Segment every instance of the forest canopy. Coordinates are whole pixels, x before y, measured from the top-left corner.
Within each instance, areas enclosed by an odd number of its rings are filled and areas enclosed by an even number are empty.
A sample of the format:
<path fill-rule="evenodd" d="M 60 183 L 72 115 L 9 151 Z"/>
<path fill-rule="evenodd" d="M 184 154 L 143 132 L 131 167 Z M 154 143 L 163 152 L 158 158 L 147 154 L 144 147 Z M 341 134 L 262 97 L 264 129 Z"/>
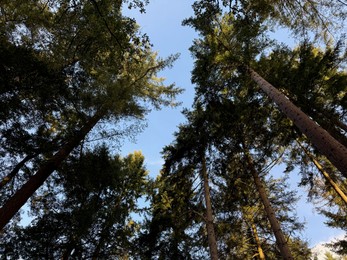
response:
<path fill-rule="evenodd" d="M 347 231 L 347 203 L 347 81 L 345 40 L 342 35 L 347 11 L 347 4 L 343 1 L 312 0 L 298 1 L 277 0 L 193 1 L 192 15 L 183 21 L 183 26 L 189 26 L 198 33 L 190 48 L 194 63 L 190 76 L 196 92 L 192 106 L 182 110 L 186 122 L 177 126 L 172 142 L 162 148 L 163 165 L 155 180 L 149 176 L 144 156 L 139 150 L 122 157 L 120 142 L 142 131 L 150 110 L 178 106 L 176 98 L 183 90 L 161 78 L 163 70 L 172 66 L 178 55 L 161 58 L 136 19 L 128 16 L 130 8 L 145 15 L 149 0 L 39 0 L 35 1 L 5 0 L 0 4 L 0 253 L 4 259 L 286 259 L 308 259 L 313 256 L 303 233 L 305 226 L 297 216 L 298 188 L 288 185 L 292 174 L 300 174 L 300 186 L 305 187 L 307 198 L 327 220 L 326 225 Z M 297 46 L 288 46 L 273 39 L 270 32 L 283 29 L 296 38 Z M 343 256 L 347 254 L 347 237 L 330 244 L 333 251 Z"/>

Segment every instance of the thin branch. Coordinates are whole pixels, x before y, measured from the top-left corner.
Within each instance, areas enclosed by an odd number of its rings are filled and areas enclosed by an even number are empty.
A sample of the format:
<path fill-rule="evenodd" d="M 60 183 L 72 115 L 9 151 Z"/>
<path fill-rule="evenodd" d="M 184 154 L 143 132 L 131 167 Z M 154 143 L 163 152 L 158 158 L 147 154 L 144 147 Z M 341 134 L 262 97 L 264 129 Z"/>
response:
<path fill-rule="evenodd" d="M 1 189 L 11 181 L 18 173 L 20 169 L 24 166 L 25 166 L 26 162 L 27 162 L 32 159 L 36 157 L 39 154 L 30 154 L 32 155 L 28 155 L 21 160 L 13 169 L 10 173 L 5 176 L 0 182 L 0 189 Z"/>
<path fill-rule="evenodd" d="M 347 6 L 347 3 L 343 1 L 339 0 L 336 1 L 340 3 L 343 5 Z"/>
<path fill-rule="evenodd" d="M 90 0 L 94 6 L 96 10 L 102 19 L 107 29 L 113 38 L 114 38 L 121 49 L 122 53 L 123 51 L 123 47 L 120 42 L 116 36 L 112 31 L 109 26 L 100 9 L 96 1 L 94 0 Z"/>

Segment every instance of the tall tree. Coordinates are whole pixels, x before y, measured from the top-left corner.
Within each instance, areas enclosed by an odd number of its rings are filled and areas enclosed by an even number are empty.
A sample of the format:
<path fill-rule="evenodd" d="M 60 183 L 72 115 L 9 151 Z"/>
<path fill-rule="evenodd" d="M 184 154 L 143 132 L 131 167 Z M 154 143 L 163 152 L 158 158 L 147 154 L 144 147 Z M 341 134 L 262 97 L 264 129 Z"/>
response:
<path fill-rule="evenodd" d="M 124 119 L 141 118 L 149 111 L 148 102 L 158 109 L 162 105 L 172 105 L 172 99 L 179 90 L 173 86 L 165 86 L 162 79 L 156 78 L 156 73 L 170 64 L 176 58 L 172 57 L 164 60 L 157 58 L 151 49 L 147 37 L 139 34 L 135 21 L 122 15 L 122 1 L 104 1 L 100 3 L 96 1 L 82 1 L 77 3 L 53 1 L 46 3 L 39 2 L 35 3 L 19 1 L 14 9 L 13 2 L 7 1 L 1 4 L 2 10 L 1 26 L 2 36 L 8 38 L 7 42 L 14 43 L 27 49 L 31 49 L 35 58 L 40 60 L 50 68 L 55 69 L 53 73 L 58 78 L 64 78 L 58 83 L 57 94 L 67 88 L 68 93 L 66 98 L 58 108 L 47 115 L 55 119 L 47 122 L 43 120 L 37 125 L 23 131 L 32 132 L 31 128 L 36 129 L 37 136 L 48 128 L 52 132 L 58 131 L 58 137 L 62 136 L 59 143 L 48 152 L 42 156 L 36 164 L 31 177 L 25 179 L 18 186 L 22 186 L 3 206 L 0 210 L 1 228 L 5 225 L 28 199 L 42 184 L 70 153 L 100 121 L 117 122 Z M 3 68 L 11 71 L 5 73 L 10 77 L 10 82 L 17 84 L 20 90 L 34 87 L 30 81 L 22 81 L 22 75 L 18 76 L 17 67 L 9 67 L 5 64 Z M 28 154 L 21 154 L 22 158 L 33 154 L 46 152 L 33 150 Z M 38 86 L 42 89 L 44 82 L 49 80 L 49 73 Z M 39 95 L 48 93 L 43 91 L 37 94 L 33 100 L 43 98 Z M 53 138 L 49 138 L 44 144 L 50 144 Z M 135 1 L 130 3 L 140 5 L 142 1 Z M 8 93 L 4 92 L 5 96 L 14 97 Z M 45 111 L 39 110 L 34 105 L 34 111 Z M 56 121 L 59 127 L 53 126 Z M 21 100 L 26 100 L 25 94 Z M 20 29 L 20 25 L 25 28 Z"/>
<path fill-rule="evenodd" d="M 237 178 L 241 181 L 243 188 L 234 187 L 234 189 L 256 189 L 261 202 L 262 203 L 268 219 L 270 223 L 273 234 L 275 235 L 277 244 L 283 258 L 286 259 L 294 259 L 290 251 L 287 238 L 281 228 L 278 218 L 278 211 L 282 211 L 286 206 L 282 204 L 283 209 L 277 209 L 277 213 L 271 204 L 278 202 L 274 201 L 270 202 L 268 189 L 264 186 L 265 184 L 261 177 L 259 175 L 258 170 L 263 165 L 263 169 L 259 172 L 266 171 L 267 166 L 265 166 L 261 157 L 265 157 L 272 153 L 276 154 L 276 150 L 271 150 L 271 148 L 266 148 L 270 151 L 266 151 L 265 144 L 270 140 L 271 132 L 266 137 L 266 129 L 259 129 L 259 125 L 254 126 L 257 128 L 249 127 L 241 127 L 244 125 L 244 121 L 249 119 L 245 117 L 246 111 L 238 110 L 243 114 L 238 116 L 240 118 L 232 123 L 239 131 L 232 130 L 231 128 L 227 128 L 230 132 L 224 138 L 228 137 L 236 139 L 234 148 L 230 148 L 228 149 L 222 148 L 221 152 L 226 158 L 219 159 L 226 162 L 223 163 L 228 164 L 229 158 L 233 158 L 229 166 L 231 168 L 236 168 L 237 170 L 232 171 L 236 176 L 231 176 L 226 173 L 223 177 L 227 183 L 227 178 L 233 179 Z M 238 198 L 242 201 L 250 201 L 252 195 L 243 191 L 245 195 Z M 254 150 L 258 160 L 256 164 L 250 152 L 248 145 Z M 255 137 L 253 131 L 263 131 L 263 137 Z M 249 179 L 253 177 L 254 181 L 254 185 L 251 186 Z M 250 227 L 253 223 L 253 234 L 254 232 L 254 221 L 251 216 L 251 220 Z M 237 168 L 238 166 L 244 164 L 244 169 L 242 170 Z M 226 117 L 232 113 L 228 112 L 223 116 Z M 250 207 L 253 204 L 249 202 L 246 206 Z M 256 120 L 261 122 L 260 117 Z M 239 154 L 244 155 L 238 158 Z M 261 255 L 262 250 L 260 250 L 259 255 Z M 259 124 L 259 122 L 254 122 L 255 124 Z M 263 145 L 263 148 L 257 147 Z M 247 187 L 243 186 L 250 186 L 253 188 Z M 263 141 L 262 138 L 266 138 Z M 220 124 L 224 127 L 225 125 Z M 259 249 L 259 244 L 257 246 Z M 254 108 L 249 109 L 253 110 Z"/>
<path fill-rule="evenodd" d="M 185 111 L 189 124 L 181 126 L 179 131 L 176 136 L 177 137 L 173 146 L 164 148 L 165 161 L 166 159 L 165 169 L 170 172 L 172 165 L 182 162 L 192 166 L 192 168 L 199 171 L 198 175 L 202 183 L 203 196 L 205 205 L 204 220 L 206 226 L 209 249 L 211 259 L 218 259 L 218 254 L 217 241 L 214 226 L 213 210 L 210 190 L 207 158 L 209 149 L 209 141 L 208 127 L 204 118 L 204 113 L 201 106 L 197 102 L 195 110 L 191 112 Z"/>
<path fill-rule="evenodd" d="M 264 30 L 261 18 L 249 14 L 235 18 L 234 14 L 227 13 L 223 16 L 219 9 L 214 9 L 213 4 L 209 5 L 204 1 L 200 1 L 207 5 L 196 5 L 196 17 L 186 21 L 200 31 L 203 38 L 196 41 L 191 50 L 196 59 L 195 67 L 193 71 L 193 82 L 197 84 L 197 95 L 196 100 L 203 102 L 207 106 L 219 106 L 225 102 L 233 105 L 225 108 L 233 109 L 224 113 L 223 119 L 212 123 L 223 126 L 219 128 L 220 132 L 215 138 L 220 139 L 224 149 L 231 154 L 246 153 L 252 150 L 259 159 L 256 164 L 263 165 L 267 160 L 275 158 L 280 151 L 281 146 L 285 146 L 292 135 L 291 127 L 288 131 L 279 131 L 283 118 L 276 122 L 271 116 L 275 115 L 271 107 L 256 90 L 255 85 L 248 80 L 249 66 L 260 52 L 269 42 L 258 37 Z M 253 176 L 260 195 L 266 208 L 270 222 L 283 258 L 288 259 L 293 259 L 287 244 L 287 240 L 280 229 L 263 187 L 253 165 L 246 156 L 249 167 L 253 169 Z M 211 16 L 208 22 L 203 22 L 202 17 Z M 207 11 L 202 15 L 199 11 L 203 10 Z M 247 146 L 241 145 L 246 142 Z M 208 121 L 207 125 L 212 124 Z"/>
<path fill-rule="evenodd" d="M 269 220 L 273 231 L 276 238 L 276 241 L 281 252 L 283 259 L 294 259 L 291 252 L 290 251 L 287 241 L 284 235 L 280 225 L 277 219 L 274 211 L 271 205 L 265 190 L 262 182 L 257 172 L 256 172 L 252 158 L 246 148 L 245 147 L 246 151 L 245 159 L 247 162 L 251 172 L 254 179 L 255 185 L 257 188 L 264 207 Z"/>
<path fill-rule="evenodd" d="M 345 60 L 344 50 L 340 41 L 334 46 L 328 46 L 324 49 L 316 47 L 311 42 L 305 41 L 296 48 L 292 50 L 283 46 L 276 47 L 269 55 L 262 55 L 255 68 L 268 78 L 267 79 L 287 94 L 300 109 L 315 120 L 318 124 L 322 126 L 337 140 L 345 146 L 347 146 L 346 138 L 344 134 L 345 130 L 346 98 L 345 96 L 347 75 L 343 70 L 343 64 Z M 274 71 L 275 69 L 277 73 L 270 73 Z"/>
<path fill-rule="evenodd" d="M 255 188 L 254 184 L 250 183 L 249 178 L 250 178 L 248 169 L 239 170 L 239 165 L 245 165 L 245 159 L 236 156 L 243 153 L 240 144 L 240 136 L 245 135 L 248 143 L 252 144 L 252 150 L 268 146 L 268 144 L 264 144 L 263 137 L 269 143 L 273 143 L 271 136 L 276 136 L 276 133 L 267 132 L 268 126 L 263 124 L 262 120 L 267 120 L 269 110 L 257 111 L 256 101 L 252 100 L 253 107 L 240 103 L 238 107 L 229 100 L 223 100 L 223 94 L 218 95 L 217 91 L 206 91 L 203 101 L 207 103 L 206 109 L 202 110 L 201 105 L 197 105 L 197 111 L 193 111 L 188 114 L 190 125 L 181 126 L 176 141 L 181 147 L 167 147 L 164 154 L 166 163 L 165 167 L 172 169 L 179 163 L 172 164 L 179 158 L 186 158 L 177 161 L 184 165 L 189 165 L 192 169 L 201 161 L 199 154 L 204 150 L 199 144 L 207 143 L 210 151 L 208 154 L 209 167 L 211 179 L 211 183 L 214 187 L 221 179 L 228 183 L 230 179 L 240 178 L 245 187 L 228 186 L 225 192 L 232 194 L 229 197 L 225 195 L 220 199 L 219 195 L 222 191 L 218 187 L 213 189 L 213 196 L 211 196 L 213 203 L 219 205 L 224 201 L 228 201 L 235 194 L 236 190 L 240 192 L 250 189 L 247 196 L 257 196 L 251 190 Z M 236 208 L 239 207 L 240 201 L 234 200 L 229 204 L 234 204 L 232 210 L 228 211 L 222 206 L 214 210 L 216 215 L 215 220 L 218 237 L 220 236 L 221 240 L 218 244 L 220 249 L 224 249 L 223 243 L 229 244 L 229 241 L 222 238 L 229 236 L 233 238 L 240 236 L 246 238 L 251 236 L 239 232 L 240 228 L 234 224 L 227 228 L 227 224 L 221 224 L 224 222 L 232 223 L 229 219 L 225 220 L 225 214 L 237 214 L 232 211 L 237 212 Z M 237 240 L 230 251 L 238 247 L 238 251 L 241 260 L 240 252 L 242 252 L 243 258 L 254 254 L 251 246 L 246 247 L 250 242 Z M 216 166 L 228 164 L 230 168 L 237 168 L 234 172 L 235 176 L 226 174 Z M 257 120 L 253 122 L 254 126 L 249 126 L 242 128 L 249 119 L 248 114 L 257 113 Z M 259 164 L 263 164 L 262 158 L 271 155 L 271 150 L 257 155 L 259 159 Z M 270 204 L 263 186 L 261 185 L 262 197 L 266 199 L 268 209 Z M 229 165 L 228 159 L 234 156 L 237 161 L 231 161 Z M 282 243 L 286 243 L 287 239 L 282 234 Z M 224 256 L 233 256 L 232 252 L 227 252 Z M 225 233 L 224 229 L 231 230 L 229 235 Z M 204 85 L 199 85 L 200 95 Z M 293 230 L 299 229 L 297 225 L 293 225 Z M 200 147 L 196 154 L 195 149 L 196 146 Z M 274 231 L 278 233 L 278 223 Z M 277 249 L 270 249 L 276 251 L 275 255 L 278 256 Z M 202 97 L 198 95 L 199 100 L 202 101 Z M 235 99 L 242 98 L 238 96 L 234 96 Z M 278 208 L 277 213 L 283 211 Z M 172 183 L 168 183 L 167 186 L 172 186 Z M 198 134 L 202 131 L 205 135 Z M 253 201 L 246 205 L 252 205 Z M 271 222 L 277 223 L 277 219 Z M 191 132 L 190 129 L 197 129 Z M 274 214 L 272 209 L 272 219 Z M 257 179 L 259 185 L 259 176 Z M 197 140 L 200 136 L 201 140 Z M 272 153 L 276 154 L 276 150 Z M 175 174 L 174 170 L 171 174 Z M 206 73 L 201 75 L 206 76 Z"/>
<path fill-rule="evenodd" d="M 224 258 L 229 257 L 236 259 L 260 258 L 262 251 L 265 259 L 274 259 L 281 258 L 273 233 L 265 212 L 263 204 L 259 197 L 254 183 L 248 180 L 253 178 L 247 174 L 248 169 L 245 166 L 243 161 L 231 164 L 228 168 L 228 174 L 222 174 L 226 177 L 220 179 L 218 182 L 219 191 L 216 200 L 216 212 L 218 236 L 221 238 L 220 243 L 224 245 L 221 254 Z M 294 259 L 309 259 L 310 251 L 307 244 L 298 237 L 293 236 L 294 233 L 299 232 L 303 227 L 302 223 L 298 222 L 293 211 L 296 201 L 294 191 L 288 191 L 288 186 L 285 179 L 273 179 L 263 178 L 263 172 L 261 175 L 262 184 L 277 218 L 282 225 L 281 228 Z M 235 172 L 241 173 L 243 167 L 246 173 L 236 175 Z"/>
<path fill-rule="evenodd" d="M 204 1 L 196 2 L 195 9 L 195 17 L 188 19 L 185 23 L 192 26 L 201 33 L 203 38 L 191 49 L 197 54 L 199 48 L 210 54 L 210 62 L 220 69 L 222 77 L 229 77 L 236 73 L 242 73 L 248 75 L 260 88 L 279 108 L 285 115 L 293 121 L 297 128 L 308 137 L 315 147 L 323 154 L 346 176 L 347 162 L 347 149 L 344 145 L 340 143 L 296 106 L 281 92 L 259 75 L 256 71 L 252 69 L 252 65 L 255 61 L 256 57 L 269 43 L 266 38 L 264 22 L 266 17 L 260 15 L 256 9 L 241 9 L 234 13 L 230 12 L 223 15 L 221 10 L 218 4 L 209 4 Z M 201 20 L 209 16 L 209 23 L 205 23 Z"/>
<path fill-rule="evenodd" d="M 205 202 L 206 206 L 206 213 L 205 217 L 207 232 L 208 239 L 210 251 L 211 259 L 216 260 L 218 259 L 218 252 L 217 245 L 216 236 L 214 228 L 214 221 L 212 205 L 210 190 L 209 180 L 206 167 L 206 157 L 202 155 L 201 162 L 202 166 L 201 167 L 201 173 L 203 181 L 204 193 Z"/>

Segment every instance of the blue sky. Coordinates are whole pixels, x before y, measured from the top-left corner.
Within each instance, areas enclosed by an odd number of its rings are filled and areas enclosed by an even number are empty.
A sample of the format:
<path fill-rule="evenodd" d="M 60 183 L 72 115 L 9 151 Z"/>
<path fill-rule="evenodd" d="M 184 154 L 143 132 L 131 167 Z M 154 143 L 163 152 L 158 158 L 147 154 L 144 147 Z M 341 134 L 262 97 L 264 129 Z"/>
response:
<path fill-rule="evenodd" d="M 145 156 L 148 169 L 151 171 L 151 174 L 156 175 L 161 167 L 162 160 L 160 153 L 163 147 L 173 141 L 173 134 L 180 123 L 184 122 L 184 118 L 181 112 L 184 107 L 191 107 L 194 96 L 194 87 L 191 83 L 190 78 L 191 72 L 193 65 L 193 60 L 188 49 L 192 44 L 193 39 L 197 36 L 193 29 L 181 26 L 181 21 L 186 18 L 192 15 L 191 5 L 194 1 L 180 0 L 173 1 L 161 0 L 151 0 L 145 14 L 140 14 L 136 11 L 132 12 L 140 26 L 142 32 L 148 34 L 153 45 L 153 49 L 158 52 L 160 57 L 166 57 L 173 54 L 180 53 L 180 58 L 175 62 L 173 67 L 162 72 L 160 75 L 166 78 L 166 84 L 174 83 L 179 87 L 184 89 L 184 93 L 177 97 L 177 101 L 183 103 L 179 107 L 173 108 L 165 108 L 159 111 L 152 111 L 147 117 L 148 127 L 136 137 L 136 143 L 128 143 L 123 147 L 122 152 L 126 153 L 135 150 L 141 150 Z"/>
<path fill-rule="evenodd" d="M 177 86 L 182 88 L 186 91 L 176 99 L 183 104 L 177 108 L 166 108 L 162 110 L 151 112 L 147 117 L 147 128 L 136 137 L 136 142 L 126 142 L 122 148 L 122 152 L 124 155 L 137 150 L 141 150 L 145 157 L 146 161 L 146 166 L 149 171 L 151 176 L 156 176 L 161 168 L 162 160 L 160 152 L 164 146 L 170 144 L 173 140 L 173 134 L 176 130 L 178 125 L 185 121 L 180 111 L 185 107 L 190 108 L 194 97 L 194 87 L 191 83 L 190 79 L 193 66 L 193 60 L 188 49 L 192 44 L 193 39 L 197 37 L 197 35 L 192 28 L 181 26 L 182 20 L 192 15 L 192 11 L 191 4 L 195 1 L 189 0 L 151 0 L 149 5 L 147 6 L 145 14 L 140 14 L 136 11 L 131 12 L 135 17 L 140 26 L 142 31 L 148 34 L 153 44 L 154 50 L 158 51 L 161 57 L 165 57 L 177 53 L 181 53 L 180 57 L 175 63 L 173 68 L 166 70 L 161 73 L 167 80 L 168 84 L 175 82 Z M 302 233 L 302 237 L 308 241 L 311 247 L 323 241 L 326 242 L 332 238 L 342 234 L 342 231 L 328 228 L 324 225 L 324 219 L 314 211 L 312 205 L 306 202 L 306 197 L 302 190 L 296 187 L 300 177 L 295 173 L 292 173 L 291 180 L 291 188 L 299 190 L 302 197 L 297 206 L 297 212 L 301 221 L 306 221 L 306 230 Z M 292 44 L 294 42 L 292 37 L 287 33 L 282 31 L 274 34 L 275 37 L 281 41 Z M 277 171 L 276 175 L 281 173 Z"/>

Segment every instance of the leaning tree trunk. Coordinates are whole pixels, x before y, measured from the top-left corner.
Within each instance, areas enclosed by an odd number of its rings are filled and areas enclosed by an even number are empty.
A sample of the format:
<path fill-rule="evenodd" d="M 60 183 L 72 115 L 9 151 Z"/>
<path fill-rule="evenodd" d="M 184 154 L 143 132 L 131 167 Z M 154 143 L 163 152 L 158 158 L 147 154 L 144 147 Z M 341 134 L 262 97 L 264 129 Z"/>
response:
<path fill-rule="evenodd" d="M 35 175 L 31 176 L 29 180 L 6 202 L 0 210 L 0 229 L 1 231 L 4 227 L 18 211 L 28 200 L 34 193 L 45 181 L 59 166 L 69 155 L 72 150 L 79 144 L 103 116 L 103 113 L 99 112 L 89 119 L 89 121 L 69 140 L 68 140 L 66 144 L 61 147 L 61 149 L 42 165 Z"/>
<path fill-rule="evenodd" d="M 0 182 L 0 189 L 1 189 L 5 186 L 11 181 L 15 178 L 21 168 L 30 160 L 36 157 L 38 155 L 36 154 L 32 154 L 34 155 L 29 154 L 31 155 L 28 155 L 19 162 L 10 173 L 5 176 Z"/>
<path fill-rule="evenodd" d="M 205 218 L 207 231 L 210 254 L 212 260 L 218 260 L 218 254 L 216 238 L 214 228 L 213 219 L 212 202 L 211 204 L 210 190 L 207 172 L 206 165 L 206 160 L 205 156 L 202 156 L 202 165 L 201 174 L 203 178 L 204 188 L 204 194 L 206 206 L 206 216 Z"/>
<path fill-rule="evenodd" d="M 336 140 L 330 134 L 311 119 L 297 107 L 282 93 L 274 87 L 251 68 L 247 68 L 248 71 L 253 81 L 255 81 L 262 90 L 276 103 L 279 108 L 287 117 L 293 121 L 295 125 L 299 128 L 302 133 L 305 134 L 315 147 L 332 162 L 339 171 L 347 178 L 347 148 Z"/>
<path fill-rule="evenodd" d="M 267 196 L 266 191 L 258 174 L 256 170 L 251 156 L 247 150 L 245 154 L 248 166 L 254 179 L 254 181 L 263 204 L 272 229 L 274 233 L 278 247 L 282 256 L 284 260 L 294 260 L 293 256 L 292 256 L 290 251 L 286 240 L 281 229 L 281 227 L 277 219 L 274 211 Z"/>
<path fill-rule="evenodd" d="M 323 167 L 314 157 L 297 139 L 297 142 L 301 148 L 302 148 L 305 153 L 311 160 L 319 171 L 330 185 L 340 197 L 344 202 L 347 206 L 347 197 L 345 193 L 341 190 L 339 186 L 331 177 L 329 173 L 325 171 Z"/>

